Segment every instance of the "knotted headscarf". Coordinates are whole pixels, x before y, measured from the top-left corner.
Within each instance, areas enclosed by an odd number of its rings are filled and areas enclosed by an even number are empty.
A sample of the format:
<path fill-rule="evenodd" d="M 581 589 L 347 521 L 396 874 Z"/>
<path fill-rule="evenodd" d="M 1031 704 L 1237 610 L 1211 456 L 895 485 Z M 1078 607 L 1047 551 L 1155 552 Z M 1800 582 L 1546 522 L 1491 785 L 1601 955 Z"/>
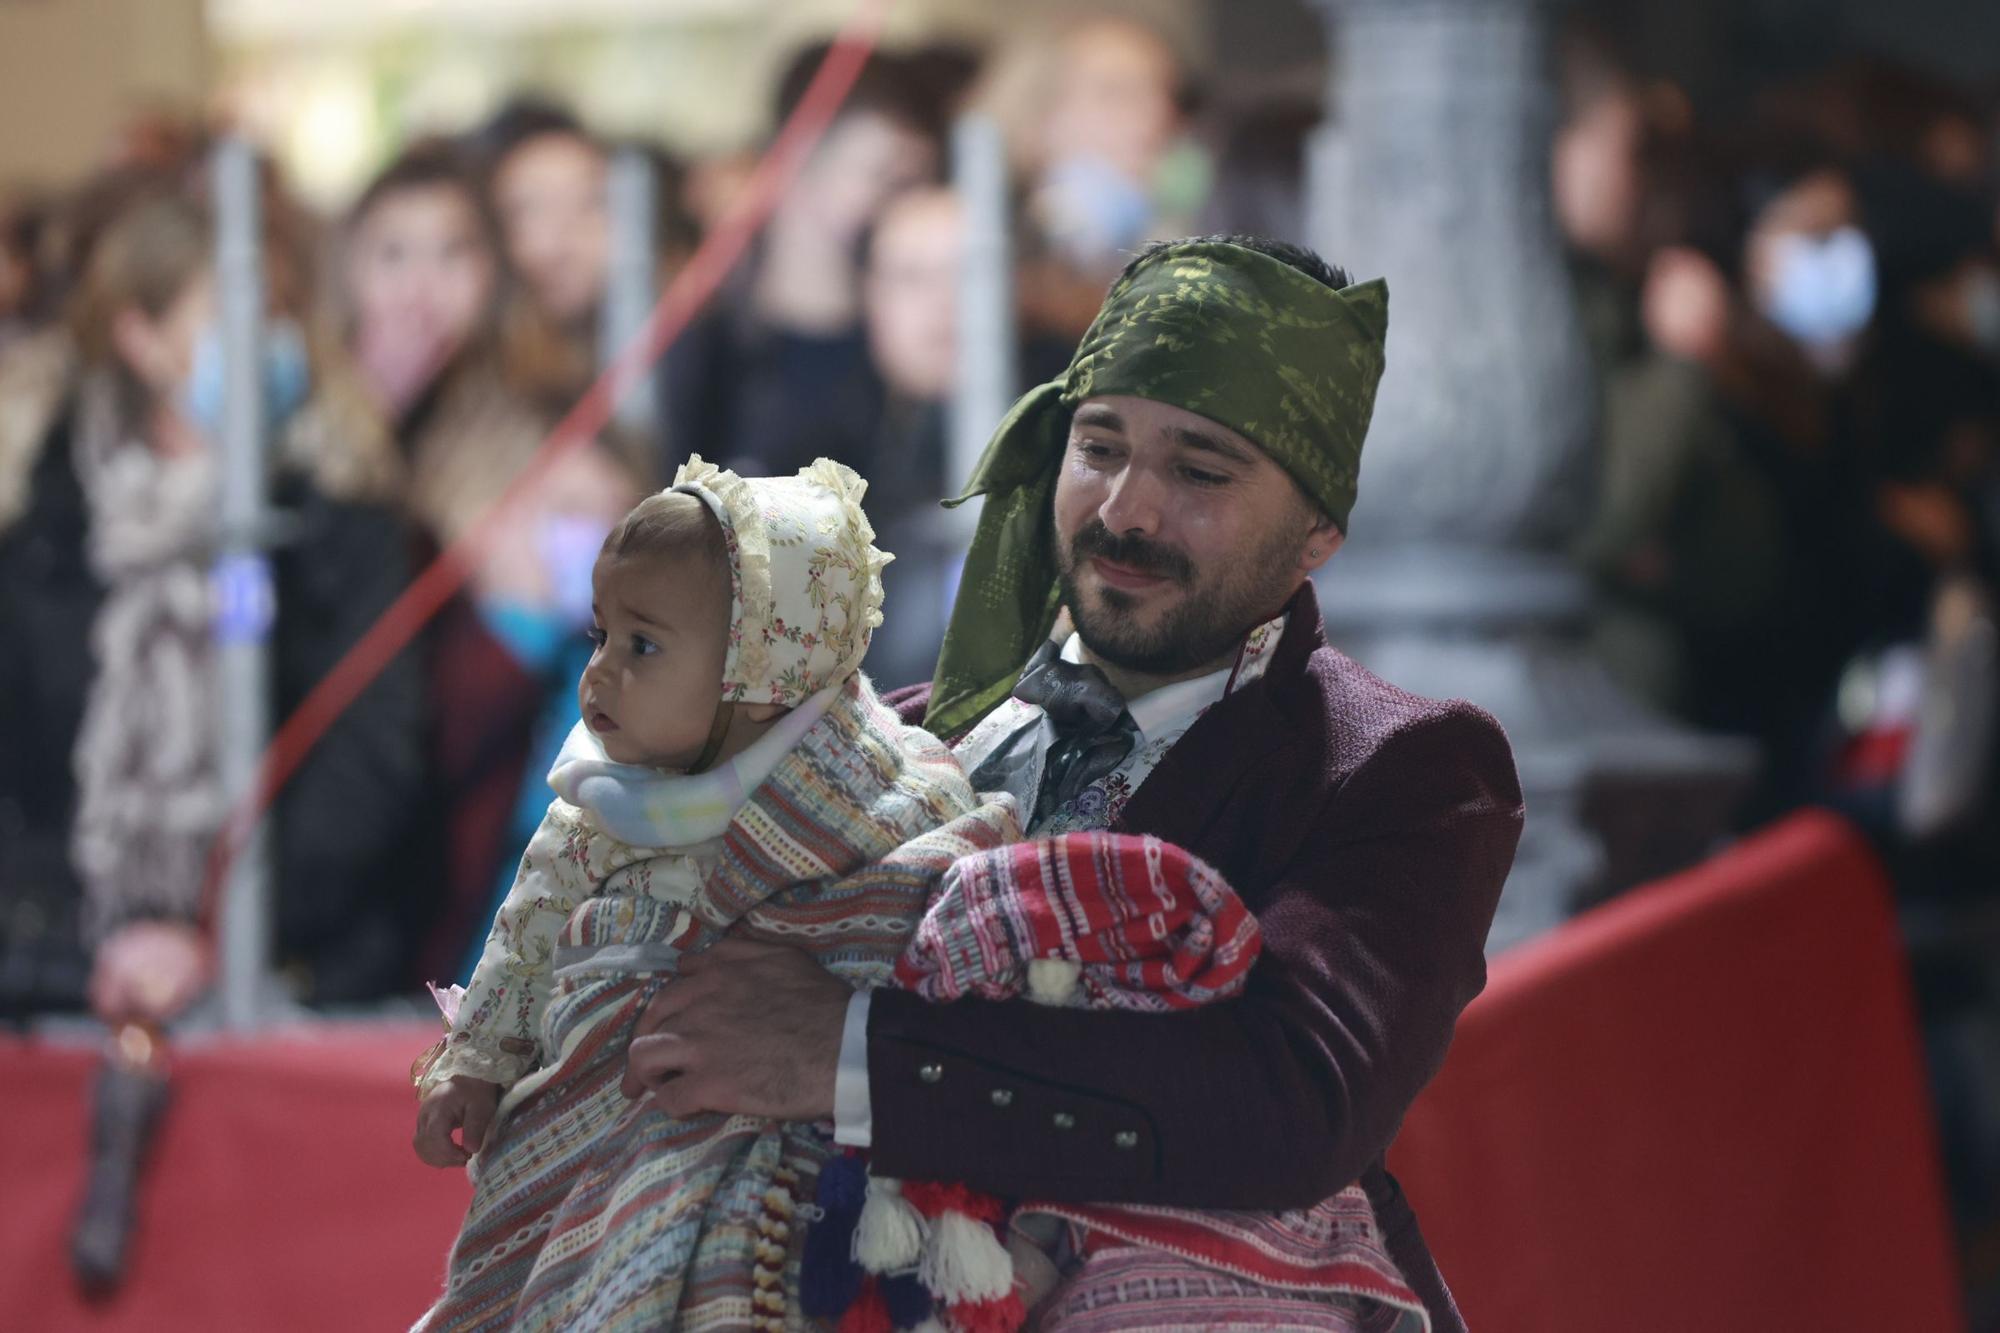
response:
<path fill-rule="evenodd" d="M 1059 606 L 1051 499 L 1074 407 L 1089 397 L 1135 395 L 1197 413 L 1247 437 L 1284 468 L 1345 533 L 1354 500 L 1361 452 L 1384 362 L 1389 291 L 1381 279 L 1335 290 L 1276 258 L 1225 242 L 1191 241 L 1164 247 L 1144 257 L 1113 286 L 1064 375 L 1027 393 L 1003 420 L 965 491 L 952 505 L 986 496 L 935 675 L 925 726 L 945 737 L 962 732 L 1008 695 L 1028 657 L 1048 634 Z"/>

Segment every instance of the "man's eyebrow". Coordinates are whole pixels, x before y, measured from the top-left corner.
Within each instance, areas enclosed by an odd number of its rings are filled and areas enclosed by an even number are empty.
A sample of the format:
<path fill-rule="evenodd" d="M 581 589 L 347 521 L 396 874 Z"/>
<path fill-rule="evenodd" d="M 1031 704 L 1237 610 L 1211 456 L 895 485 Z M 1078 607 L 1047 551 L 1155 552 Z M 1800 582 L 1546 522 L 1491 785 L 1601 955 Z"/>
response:
<path fill-rule="evenodd" d="M 651 616 L 639 608 L 629 603 L 625 603 L 620 608 L 638 622 L 669 633 L 678 633 L 677 628 L 669 622 Z"/>
<path fill-rule="evenodd" d="M 1241 447 L 1217 435 L 1194 428 L 1184 427 L 1174 427 L 1170 433 L 1182 447 L 1216 454 L 1239 464 L 1248 465 L 1255 463 L 1255 459 Z"/>
<path fill-rule="evenodd" d="M 1074 424 L 1089 427 L 1095 427 L 1115 431 L 1124 431 L 1124 420 L 1113 408 L 1100 404 L 1086 404 L 1077 409 L 1073 417 Z"/>

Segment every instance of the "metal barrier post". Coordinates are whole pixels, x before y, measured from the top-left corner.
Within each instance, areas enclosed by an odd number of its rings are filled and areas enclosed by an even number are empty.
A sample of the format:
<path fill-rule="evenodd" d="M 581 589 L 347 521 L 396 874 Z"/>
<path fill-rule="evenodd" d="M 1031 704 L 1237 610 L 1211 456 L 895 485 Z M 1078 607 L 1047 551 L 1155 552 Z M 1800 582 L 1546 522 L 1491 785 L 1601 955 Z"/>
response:
<path fill-rule="evenodd" d="M 229 137 L 214 149 L 215 269 L 225 369 L 225 413 L 219 455 L 221 542 L 214 571 L 216 658 L 222 776 L 232 802 L 251 790 L 271 725 L 269 635 L 275 612 L 275 598 L 264 538 L 268 530 L 265 408 L 261 375 L 264 293 L 259 175 L 256 154 L 248 142 Z M 269 990 L 272 920 L 268 821 L 263 821 L 236 860 L 221 903 L 219 962 L 223 1022 L 231 1029 L 253 1028 L 264 1014 Z"/>
<path fill-rule="evenodd" d="M 609 230 L 609 254 L 600 317 L 600 364 L 608 365 L 617 352 L 635 338 L 646 322 L 656 301 L 656 179 L 650 160 L 637 148 L 624 148 L 614 155 L 608 167 L 606 204 Z M 615 407 L 615 420 L 622 427 L 644 436 L 651 435 L 656 415 L 654 377 L 648 376 L 625 393 Z"/>

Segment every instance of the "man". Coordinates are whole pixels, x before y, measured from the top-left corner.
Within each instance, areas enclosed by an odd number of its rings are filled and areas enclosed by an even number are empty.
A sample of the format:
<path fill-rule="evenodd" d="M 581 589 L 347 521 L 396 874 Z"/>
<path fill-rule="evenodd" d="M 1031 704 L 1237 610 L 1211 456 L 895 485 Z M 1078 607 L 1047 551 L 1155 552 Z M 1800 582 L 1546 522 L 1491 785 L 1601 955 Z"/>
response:
<path fill-rule="evenodd" d="M 796 1119 L 834 1117 L 841 1142 L 869 1145 L 875 1170 L 893 1176 L 964 1181 L 1006 1197 L 1268 1210 L 1305 1208 L 1358 1180 L 1370 1197 L 1393 1259 L 1443 1330 L 1462 1325 L 1382 1157 L 1408 1105 L 1441 1063 L 1457 1014 L 1484 984 L 1483 941 L 1521 829 L 1520 793 L 1506 739 L 1476 708 L 1403 694 L 1325 645 L 1310 577 L 1344 541 L 1361 448 L 1383 362 L 1387 291 L 1380 281 L 1357 286 L 1307 250 L 1251 238 L 1214 237 L 1151 248 L 1127 267 L 1064 377 L 1027 394 L 1002 425 L 970 489 L 987 497 L 933 687 L 901 702 L 955 744 L 978 784 L 1020 795 L 1033 837 L 1093 827 L 1160 835 L 1216 866 L 1260 919 L 1266 946 L 1241 999 L 1168 1017 L 971 1001 L 930 1007 L 899 991 L 853 996 L 791 950 L 728 944 L 662 993 L 631 1047 L 631 1070 L 667 1111 L 723 1110 Z M 1061 607 L 1075 628 L 1059 647 L 1047 639 Z"/>

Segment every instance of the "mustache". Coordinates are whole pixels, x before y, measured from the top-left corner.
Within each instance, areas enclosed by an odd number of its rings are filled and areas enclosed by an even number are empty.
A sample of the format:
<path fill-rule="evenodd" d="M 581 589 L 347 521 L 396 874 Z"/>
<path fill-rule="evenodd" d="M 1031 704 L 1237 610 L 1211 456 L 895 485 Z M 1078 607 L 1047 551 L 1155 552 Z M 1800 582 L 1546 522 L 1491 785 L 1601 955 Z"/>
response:
<path fill-rule="evenodd" d="M 1096 557 L 1151 575 L 1166 577 L 1183 584 L 1191 582 L 1194 574 L 1193 564 L 1185 554 L 1171 547 L 1137 535 L 1113 535 L 1101 520 L 1093 520 L 1072 539 L 1070 566 L 1072 572 L 1085 558 Z"/>

